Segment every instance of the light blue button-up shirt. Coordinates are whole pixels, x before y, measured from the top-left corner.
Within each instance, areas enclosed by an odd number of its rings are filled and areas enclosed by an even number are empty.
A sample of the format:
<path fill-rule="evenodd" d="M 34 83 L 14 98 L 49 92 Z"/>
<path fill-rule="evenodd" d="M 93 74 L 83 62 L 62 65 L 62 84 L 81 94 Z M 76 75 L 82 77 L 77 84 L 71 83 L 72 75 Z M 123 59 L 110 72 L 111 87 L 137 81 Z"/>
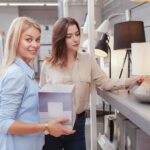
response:
<path fill-rule="evenodd" d="M 44 143 L 44 137 L 43 135 L 39 133 L 33 134 L 17 135 L 13 134 L 8 134 L 7 132 L 9 128 L 14 122 L 15 121 L 19 121 L 27 123 L 39 123 L 38 102 L 38 92 L 39 88 L 37 83 L 34 78 L 34 72 L 22 59 L 18 58 L 17 58 L 15 62 L 8 68 L 6 73 L 0 78 L 0 150 L 42 150 L 42 147 Z"/>

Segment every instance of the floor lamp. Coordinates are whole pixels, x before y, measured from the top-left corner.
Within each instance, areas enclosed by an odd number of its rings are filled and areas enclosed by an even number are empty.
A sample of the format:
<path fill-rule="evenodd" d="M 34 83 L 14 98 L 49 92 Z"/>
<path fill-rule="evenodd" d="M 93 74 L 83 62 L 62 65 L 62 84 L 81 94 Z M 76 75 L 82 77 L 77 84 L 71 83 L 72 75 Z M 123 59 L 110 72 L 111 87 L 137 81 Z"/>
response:
<path fill-rule="evenodd" d="M 109 38 L 108 34 L 104 33 L 103 33 L 101 38 L 97 43 L 95 47 L 95 54 L 96 54 L 101 57 L 104 57 L 109 56 L 109 76 L 111 79 L 111 51 L 110 47 L 108 43 L 109 43 Z M 103 100 L 103 116 L 105 113 L 104 114 L 105 111 L 105 103 Z M 111 105 L 109 105 L 109 112 L 111 115 Z"/>
<path fill-rule="evenodd" d="M 131 52 L 131 43 L 135 43 L 145 42 L 145 38 L 144 25 L 142 21 L 126 21 L 128 22 L 123 22 L 115 24 L 114 27 L 114 50 L 118 50 L 125 49 L 126 51 L 126 53 L 123 62 L 119 77 L 120 78 L 121 78 L 123 71 L 126 60 L 128 57 L 128 77 L 130 77 L 130 72 L 131 56 L 130 58 Z"/>
<path fill-rule="evenodd" d="M 108 43 L 109 43 L 109 38 L 108 34 L 104 33 L 101 38 L 97 43 L 95 49 L 95 54 L 96 54 L 101 57 L 105 57 L 109 56 L 109 76 L 111 79 L 111 51 L 110 47 Z"/>

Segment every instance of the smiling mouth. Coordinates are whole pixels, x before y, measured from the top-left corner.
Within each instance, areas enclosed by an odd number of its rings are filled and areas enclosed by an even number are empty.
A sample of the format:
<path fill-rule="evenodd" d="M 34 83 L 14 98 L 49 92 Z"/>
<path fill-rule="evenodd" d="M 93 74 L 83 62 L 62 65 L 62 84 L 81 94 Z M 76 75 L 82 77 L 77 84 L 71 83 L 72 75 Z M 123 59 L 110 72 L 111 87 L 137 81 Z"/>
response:
<path fill-rule="evenodd" d="M 76 44 L 72 46 L 77 47 L 80 46 L 78 45 L 80 44 Z"/>
<path fill-rule="evenodd" d="M 30 51 L 31 54 L 37 54 L 37 51 L 35 50 Z"/>

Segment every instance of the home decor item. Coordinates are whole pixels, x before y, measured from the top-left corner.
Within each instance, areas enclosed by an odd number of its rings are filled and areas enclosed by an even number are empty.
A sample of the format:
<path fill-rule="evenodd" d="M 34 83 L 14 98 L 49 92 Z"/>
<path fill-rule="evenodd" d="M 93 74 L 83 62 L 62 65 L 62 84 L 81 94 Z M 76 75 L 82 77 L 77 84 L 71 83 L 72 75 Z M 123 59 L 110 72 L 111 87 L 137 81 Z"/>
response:
<path fill-rule="evenodd" d="M 109 43 L 109 38 L 108 34 L 104 33 L 103 35 L 102 33 L 102 36 L 100 40 L 98 42 L 95 48 L 95 54 L 96 54 L 101 57 L 105 57 L 108 56 L 109 58 L 109 76 L 111 79 L 111 51 L 110 47 L 108 43 Z"/>
<path fill-rule="evenodd" d="M 44 123 L 61 117 L 67 117 L 69 120 L 64 126 L 72 129 L 75 121 L 75 112 L 73 107 L 74 95 L 74 85 L 58 84 L 46 84 L 40 89 L 39 94 L 39 106 L 40 122 Z"/>
<path fill-rule="evenodd" d="M 140 43 L 141 42 L 145 42 L 145 36 L 144 27 L 144 23 L 141 21 L 128 21 L 124 22 L 118 23 L 114 25 L 114 50 L 126 50 L 126 53 L 124 58 L 122 67 L 120 73 L 119 78 L 121 78 L 125 63 L 127 58 L 128 58 L 128 77 L 130 77 L 130 73 L 131 57 L 130 59 L 131 51 L 131 43 L 135 43 L 136 42 Z"/>
<path fill-rule="evenodd" d="M 125 12 L 123 13 L 115 13 L 111 15 L 99 25 L 99 26 L 96 30 L 97 32 L 104 33 L 108 33 L 110 28 L 110 20 L 116 17 L 121 16 L 125 16 L 126 21 L 129 21 L 131 16 L 130 11 L 129 10 L 125 10 Z"/>
<path fill-rule="evenodd" d="M 150 102 L 150 67 L 149 63 L 150 57 L 150 42 L 146 42 L 144 43 L 132 43 L 132 74 L 135 75 L 144 75 L 145 77 L 143 83 L 134 90 L 133 92 L 135 96 L 139 101 L 144 102 Z"/>

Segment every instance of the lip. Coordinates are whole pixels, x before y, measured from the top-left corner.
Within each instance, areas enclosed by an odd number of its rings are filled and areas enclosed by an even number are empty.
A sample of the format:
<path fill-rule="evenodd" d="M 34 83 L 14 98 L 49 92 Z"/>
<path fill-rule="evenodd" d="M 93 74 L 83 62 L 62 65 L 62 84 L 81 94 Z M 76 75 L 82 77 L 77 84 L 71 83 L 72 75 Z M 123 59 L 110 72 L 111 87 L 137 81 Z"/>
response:
<path fill-rule="evenodd" d="M 78 47 L 79 45 L 79 44 L 75 44 L 71 46 Z"/>
<path fill-rule="evenodd" d="M 29 52 L 34 55 L 37 54 L 37 50 L 30 50 Z"/>

